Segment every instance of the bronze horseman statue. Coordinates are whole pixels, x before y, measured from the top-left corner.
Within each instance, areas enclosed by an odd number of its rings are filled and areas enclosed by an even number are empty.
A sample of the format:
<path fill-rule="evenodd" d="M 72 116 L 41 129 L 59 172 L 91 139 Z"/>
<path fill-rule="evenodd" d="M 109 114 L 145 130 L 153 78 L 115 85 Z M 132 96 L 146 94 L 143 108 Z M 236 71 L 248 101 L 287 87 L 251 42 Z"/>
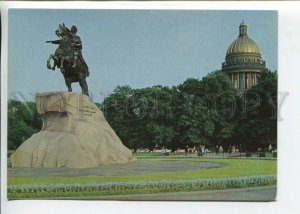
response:
<path fill-rule="evenodd" d="M 88 67 L 82 55 L 82 43 L 80 37 L 76 35 L 77 31 L 77 27 L 73 25 L 70 30 L 63 24 L 59 24 L 59 28 L 54 33 L 61 39 L 52 41 L 46 41 L 46 43 L 58 44 L 59 45 L 54 54 L 50 54 L 49 58 L 47 61 L 47 68 L 50 69 L 55 70 L 55 67 L 60 68 L 65 80 L 66 85 L 68 88 L 69 93 L 72 91 L 71 84 L 78 81 L 82 89 L 82 93 L 89 96 L 88 87 L 86 79 L 89 75 Z M 51 58 L 54 62 L 54 63 L 52 68 L 50 64 Z"/>

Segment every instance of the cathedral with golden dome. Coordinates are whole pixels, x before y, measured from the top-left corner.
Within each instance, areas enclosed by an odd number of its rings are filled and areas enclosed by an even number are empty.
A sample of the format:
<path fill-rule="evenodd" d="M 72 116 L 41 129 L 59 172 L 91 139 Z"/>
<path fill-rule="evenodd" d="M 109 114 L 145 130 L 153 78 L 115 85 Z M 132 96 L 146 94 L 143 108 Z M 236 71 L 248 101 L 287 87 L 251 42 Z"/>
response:
<path fill-rule="evenodd" d="M 234 87 L 239 90 L 246 90 L 250 88 L 258 83 L 258 78 L 261 72 L 267 69 L 266 68 L 265 61 L 262 59 L 259 47 L 252 39 L 250 39 L 247 33 L 247 26 L 243 20 L 239 27 L 239 34 L 238 38 L 231 43 L 227 50 L 225 60 L 222 64 L 222 71 L 226 73 L 229 77 Z"/>

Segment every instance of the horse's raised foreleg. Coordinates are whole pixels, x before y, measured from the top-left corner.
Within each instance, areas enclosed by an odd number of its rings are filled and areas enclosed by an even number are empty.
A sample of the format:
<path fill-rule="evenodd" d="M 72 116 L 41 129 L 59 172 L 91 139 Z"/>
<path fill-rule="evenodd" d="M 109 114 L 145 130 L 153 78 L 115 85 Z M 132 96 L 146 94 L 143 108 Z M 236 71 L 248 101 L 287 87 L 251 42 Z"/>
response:
<path fill-rule="evenodd" d="M 48 59 L 47 62 L 47 68 L 50 69 L 55 70 L 56 63 L 55 59 L 54 59 L 54 55 L 52 54 L 50 54 Z M 51 67 L 50 62 L 52 58 L 54 61 L 54 63 L 53 67 Z"/>

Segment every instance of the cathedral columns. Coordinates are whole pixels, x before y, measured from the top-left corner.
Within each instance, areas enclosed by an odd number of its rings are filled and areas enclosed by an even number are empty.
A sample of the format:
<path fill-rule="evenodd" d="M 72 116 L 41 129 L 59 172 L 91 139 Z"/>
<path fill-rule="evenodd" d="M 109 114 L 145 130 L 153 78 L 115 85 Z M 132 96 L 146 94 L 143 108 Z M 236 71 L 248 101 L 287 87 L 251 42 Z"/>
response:
<path fill-rule="evenodd" d="M 240 89 L 240 77 L 239 79 L 240 76 L 238 72 L 237 75 L 237 89 Z"/>

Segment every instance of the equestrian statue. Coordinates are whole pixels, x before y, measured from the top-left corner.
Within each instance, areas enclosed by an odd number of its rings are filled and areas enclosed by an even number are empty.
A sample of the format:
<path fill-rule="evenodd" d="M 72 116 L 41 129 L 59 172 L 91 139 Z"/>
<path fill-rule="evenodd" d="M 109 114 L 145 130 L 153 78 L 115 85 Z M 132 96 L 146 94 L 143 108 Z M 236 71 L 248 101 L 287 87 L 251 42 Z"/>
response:
<path fill-rule="evenodd" d="M 76 35 L 77 31 L 77 27 L 73 25 L 70 30 L 66 27 L 64 23 L 61 25 L 60 23 L 58 29 L 54 32 L 60 40 L 48 41 L 45 42 L 48 43 L 57 44 L 58 46 L 54 54 L 50 54 L 50 55 L 47 61 L 47 68 L 50 69 L 55 70 L 55 68 L 60 68 L 62 74 L 63 74 L 68 91 L 71 92 L 72 90 L 71 84 L 78 81 L 82 89 L 82 93 L 88 95 L 89 97 L 88 86 L 85 78 L 89 76 L 89 71 L 88 66 L 85 61 L 82 55 L 82 43 L 80 37 Z M 51 68 L 51 58 L 53 61 L 53 65 Z"/>

